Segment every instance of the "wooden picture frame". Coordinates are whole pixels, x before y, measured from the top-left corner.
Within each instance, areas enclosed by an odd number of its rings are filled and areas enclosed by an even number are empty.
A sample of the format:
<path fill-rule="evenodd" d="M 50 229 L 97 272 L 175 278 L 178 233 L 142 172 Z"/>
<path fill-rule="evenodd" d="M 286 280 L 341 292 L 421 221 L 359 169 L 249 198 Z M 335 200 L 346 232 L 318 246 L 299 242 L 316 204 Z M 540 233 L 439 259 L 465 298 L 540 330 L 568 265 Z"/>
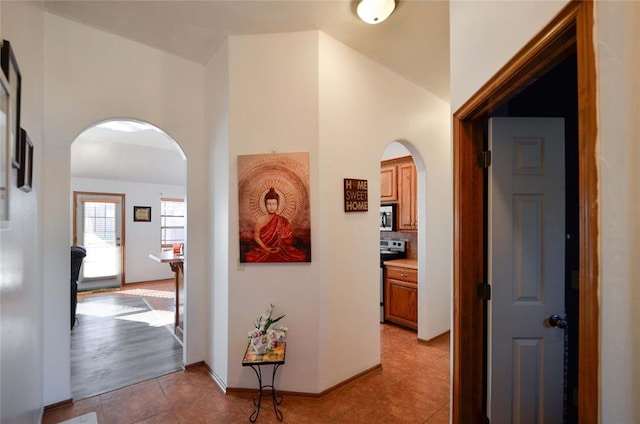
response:
<path fill-rule="evenodd" d="M 151 207 L 141 206 L 134 206 L 133 209 L 133 217 L 134 222 L 151 222 Z"/>
<path fill-rule="evenodd" d="M 29 192 L 32 190 L 33 182 L 33 169 L 34 147 L 25 129 L 21 129 L 20 135 L 21 147 L 21 165 L 17 173 L 17 187 L 24 192 Z"/>
<path fill-rule="evenodd" d="M 22 144 L 20 139 L 21 103 L 21 75 L 16 58 L 9 41 L 3 40 L 0 56 L 0 62 L 3 72 L 9 83 L 10 100 L 9 115 L 10 122 L 9 129 L 9 142 L 12 150 L 11 159 L 11 165 L 15 168 L 19 169 L 21 165 L 22 152 L 21 151 Z"/>
<path fill-rule="evenodd" d="M 4 127 L 0 126 L 1 129 L 0 134 L 0 230 L 8 228 L 9 216 L 9 177 L 10 161 L 9 128 L 5 123 Z M 10 91 L 9 84 L 6 77 L 0 72 L 0 120 L 6 123 L 8 119 L 9 113 Z"/>
<path fill-rule="evenodd" d="M 278 263 L 311 262 L 311 229 L 309 167 L 309 152 L 297 152 L 295 153 L 277 153 L 242 155 L 237 156 L 238 176 L 239 238 L 240 256 L 239 263 Z"/>

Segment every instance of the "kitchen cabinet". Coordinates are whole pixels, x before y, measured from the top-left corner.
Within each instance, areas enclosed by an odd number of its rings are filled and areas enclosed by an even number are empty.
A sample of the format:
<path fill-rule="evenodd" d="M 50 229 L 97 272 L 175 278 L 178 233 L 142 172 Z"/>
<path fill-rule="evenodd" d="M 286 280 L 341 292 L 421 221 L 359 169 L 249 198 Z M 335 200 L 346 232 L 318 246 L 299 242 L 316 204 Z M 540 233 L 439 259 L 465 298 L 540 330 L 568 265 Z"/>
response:
<path fill-rule="evenodd" d="M 388 202 L 396 202 L 398 199 L 397 167 L 398 166 L 393 165 L 389 165 L 387 166 L 381 166 L 381 181 L 380 185 L 381 199 L 381 203 Z"/>
<path fill-rule="evenodd" d="M 417 269 L 391 266 L 387 265 L 385 269 L 385 309 L 384 314 L 385 320 L 406 326 L 417 330 L 418 302 Z"/>
<path fill-rule="evenodd" d="M 399 158 L 393 159 L 381 162 L 381 203 L 387 203 L 391 202 L 397 204 L 397 231 L 417 231 L 417 173 L 415 165 L 411 156 L 407 156 Z"/>
<path fill-rule="evenodd" d="M 416 168 L 412 160 L 410 162 L 404 163 L 398 165 L 398 221 L 397 225 L 398 231 L 417 231 L 417 175 Z"/>

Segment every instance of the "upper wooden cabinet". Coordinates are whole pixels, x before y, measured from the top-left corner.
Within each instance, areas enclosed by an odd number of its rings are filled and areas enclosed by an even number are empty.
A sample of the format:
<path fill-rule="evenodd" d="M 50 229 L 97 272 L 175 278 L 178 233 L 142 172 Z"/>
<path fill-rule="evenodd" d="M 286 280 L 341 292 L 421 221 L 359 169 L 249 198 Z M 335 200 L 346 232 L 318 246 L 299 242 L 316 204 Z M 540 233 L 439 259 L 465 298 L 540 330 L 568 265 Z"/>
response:
<path fill-rule="evenodd" d="M 381 166 L 381 181 L 380 185 L 381 197 L 381 202 L 396 202 L 398 199 L 397 167 L 398 166 L 393 165 L 387 166 Z"/>
<path fill-rule="evenodd" d="M 417 231 L 417 174 L 415 164 L 410 156 L 394 159 L 381 162 L 381 203 L 390 202 L 398 203 L 397 228 L 398 231 Z"/>
<path fill-rule="evenodd" d="M 417 174 L 415 166 L 412 162 L 398 165 L 398 231 L 413 231 L 417 230 Z"/>

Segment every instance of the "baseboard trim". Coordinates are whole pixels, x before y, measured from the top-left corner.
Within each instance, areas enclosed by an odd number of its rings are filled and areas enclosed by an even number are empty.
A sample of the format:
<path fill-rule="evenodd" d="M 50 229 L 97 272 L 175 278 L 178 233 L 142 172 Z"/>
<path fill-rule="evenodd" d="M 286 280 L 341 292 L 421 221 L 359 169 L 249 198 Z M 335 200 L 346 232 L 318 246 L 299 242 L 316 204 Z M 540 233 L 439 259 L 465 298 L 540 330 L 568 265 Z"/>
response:
<path fill-rule="evenodd" d="M 141 281 L 129 282 L 125 282 L 122 286 L 123 288 L 127 286 L 138 284 L 147 283 L 164 283 L 169 282 L 174 283 L 175 279 L 174 277 L 168 277 L 168 278 L 149 280 Z"/>
<path fill-rule="evenodd" d="M 291 398 L 308 399 L 312 399 L 319 400 L 328 395 L 346 386 L 351 384 L 364 377 L 375 373 L 382 370 L 382 364 L 378 364 L 343 381 L 319 393 L 298 392 L 290 391 L 284 391 L 278 390 L 278 394 L 280 394 Z M 226 392 L 227 394 L 239 396 L 253 396 L 257 393 L 255 388 L 243 388 L 227 387 Z"/>
<path fill-rule="evenodd" d="M 228 392 L 227 391 L 226 385 L 223 381 L 213 370 L 206 362 L 207 361 L 202 361 L 196 364 L 197 365 L 206 367 L 209 374 L 216 384 L 221 390 L 224 393 Z"/>
<path fill-rule="evenodd" d="M 417 339 L 419 343 L 427 345 L 433 344 L 450 335 L 450 330 L 448 330 L 436 336 L 429 339 L 423 339 L 419 338 Z"/>
<path fill-rule="evenodd" d="M 46 405 L 43 410 L 43 416 L 47 414 L 49 412 L 60 408 L 69 406 L 74 404 L 73 398 L 69 398 L 69 399 L 49 405 Z"/>
<path fill-rule="evenodd" d="M 221 378 L 210 368 L 209 369 L 209 373 L 212 378 L 214 381 L 222 391 L 223 393 L 227 393 L 227 388 L 225 384 Z"/>
<path fill-rule="evenodd" d="M 184 366 L 185 370 L 186 371 L 204 366 L 208 368 L 210 371 L 210 369 L 206 363 L 204 362 L 206 361 L 200 361 L 198 362 L 197 362 L 190 364 Z"/>

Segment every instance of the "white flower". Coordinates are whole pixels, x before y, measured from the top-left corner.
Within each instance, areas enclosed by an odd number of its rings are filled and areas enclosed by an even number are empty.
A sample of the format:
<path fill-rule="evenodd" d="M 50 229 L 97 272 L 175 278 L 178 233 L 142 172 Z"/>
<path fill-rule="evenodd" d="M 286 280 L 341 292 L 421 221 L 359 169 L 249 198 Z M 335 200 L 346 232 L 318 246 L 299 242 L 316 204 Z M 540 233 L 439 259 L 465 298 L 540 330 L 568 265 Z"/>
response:
<path fill-rule="evenodd" d="M 271 304 L 265 313 L 261 314 L 254 324 L 254 330 L 248 332 L 249 343 L 255 346 L 266 344 L 269 349 L 274 348 L 277 341 L 284 337 L 288 328 L 281 325 L 274 325 L 284 317 L 284 315 L 274 319 L 272 315 L 275 308 L 273 304 Z"/>

